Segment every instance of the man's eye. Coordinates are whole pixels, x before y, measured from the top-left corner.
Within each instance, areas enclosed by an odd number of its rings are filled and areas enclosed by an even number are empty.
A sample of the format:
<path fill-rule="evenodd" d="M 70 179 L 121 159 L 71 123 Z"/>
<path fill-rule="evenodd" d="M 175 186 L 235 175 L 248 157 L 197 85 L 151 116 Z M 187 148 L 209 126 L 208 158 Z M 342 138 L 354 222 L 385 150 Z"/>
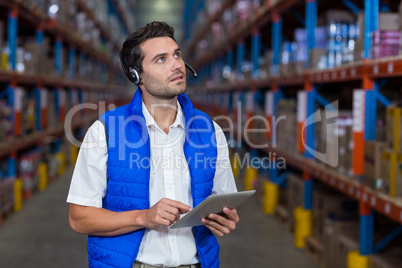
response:
<path fill-rule="evenodd" d="M 176 53 L 174 56 L 177 58 L 180 58 L 181 56 L 181 54 L 180 53 Z"/>
<path fill-rule="evenodd" d="M 155 62 L 159 63 L 162 63 L 164 61 L 164 57 L 162 57 L 156 60 L 158 61 Z"/>

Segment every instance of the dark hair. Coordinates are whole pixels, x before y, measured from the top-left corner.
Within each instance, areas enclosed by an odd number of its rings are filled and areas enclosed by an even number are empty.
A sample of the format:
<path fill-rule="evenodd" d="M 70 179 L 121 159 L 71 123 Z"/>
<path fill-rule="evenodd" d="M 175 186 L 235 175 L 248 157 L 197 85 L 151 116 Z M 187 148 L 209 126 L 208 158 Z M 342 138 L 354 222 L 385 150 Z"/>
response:
<path fill-rule="evenodd" d="M 147 40 L 152 38 L 161 37 L 169 37 L 176 41 L 174 37 L 174 29 L 166 23 L 164 22 L 153 21 L 145 26 L 130 34 L 123 44 L 121 52 L 124 63 L 127 68 L 131 67 L 135 67 L 141 74 L 143 70 L 142 63 L 144 56 L 142 49 L 141 51 L 140 45 Z"/>

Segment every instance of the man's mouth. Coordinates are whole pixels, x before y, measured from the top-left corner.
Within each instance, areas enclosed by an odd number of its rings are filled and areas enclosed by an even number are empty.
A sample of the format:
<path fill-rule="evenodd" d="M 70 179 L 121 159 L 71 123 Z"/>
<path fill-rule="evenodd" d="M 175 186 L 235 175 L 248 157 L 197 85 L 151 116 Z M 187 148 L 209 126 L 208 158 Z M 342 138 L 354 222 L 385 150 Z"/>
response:
<path fill-rule="evenodd" d="M 173 79 L 172 78 L 170 82 L 178 82 L 183 81 L 184 77 L 183 75 L 179 75 L 175 76 Z"/>

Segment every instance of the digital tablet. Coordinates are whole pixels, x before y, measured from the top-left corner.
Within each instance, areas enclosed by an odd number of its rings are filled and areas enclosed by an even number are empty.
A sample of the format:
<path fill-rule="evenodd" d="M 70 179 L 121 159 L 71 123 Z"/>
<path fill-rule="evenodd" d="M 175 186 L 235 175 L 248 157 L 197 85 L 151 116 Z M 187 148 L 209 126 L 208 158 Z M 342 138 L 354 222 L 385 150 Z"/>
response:
<path fill-rule="evenodd" d="M 221 194 L 216 195 L 212 195 L 208 197 L 196 207 L 191 211 L 182 217 L 176 222 L 169 227 L 173 229 L 177 228 L 190 227 L 204 224 L 201 221 L 202 218 L 206 217 L 210 214 L 216 214 L 222 212 L 223 208 L 227 207 L 233 209 L 248 199 L 257 191 L 253 190 L 250 191 L 245 191 L 233 193 Z"/>

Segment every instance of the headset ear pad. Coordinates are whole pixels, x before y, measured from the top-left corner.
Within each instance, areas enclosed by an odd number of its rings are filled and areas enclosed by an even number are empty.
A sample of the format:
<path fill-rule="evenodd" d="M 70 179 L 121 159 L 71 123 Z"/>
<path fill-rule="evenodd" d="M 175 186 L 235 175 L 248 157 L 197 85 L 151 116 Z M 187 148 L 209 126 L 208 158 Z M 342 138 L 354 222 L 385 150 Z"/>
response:
<path fill-rule="evenodd" d="M 129 71 L 131 75 L 132 79 L 132 82 L 137 85 L 139 85 L 141 81 L 140 76 L 137 70 L 133 68 L 132 67 Z"/>

